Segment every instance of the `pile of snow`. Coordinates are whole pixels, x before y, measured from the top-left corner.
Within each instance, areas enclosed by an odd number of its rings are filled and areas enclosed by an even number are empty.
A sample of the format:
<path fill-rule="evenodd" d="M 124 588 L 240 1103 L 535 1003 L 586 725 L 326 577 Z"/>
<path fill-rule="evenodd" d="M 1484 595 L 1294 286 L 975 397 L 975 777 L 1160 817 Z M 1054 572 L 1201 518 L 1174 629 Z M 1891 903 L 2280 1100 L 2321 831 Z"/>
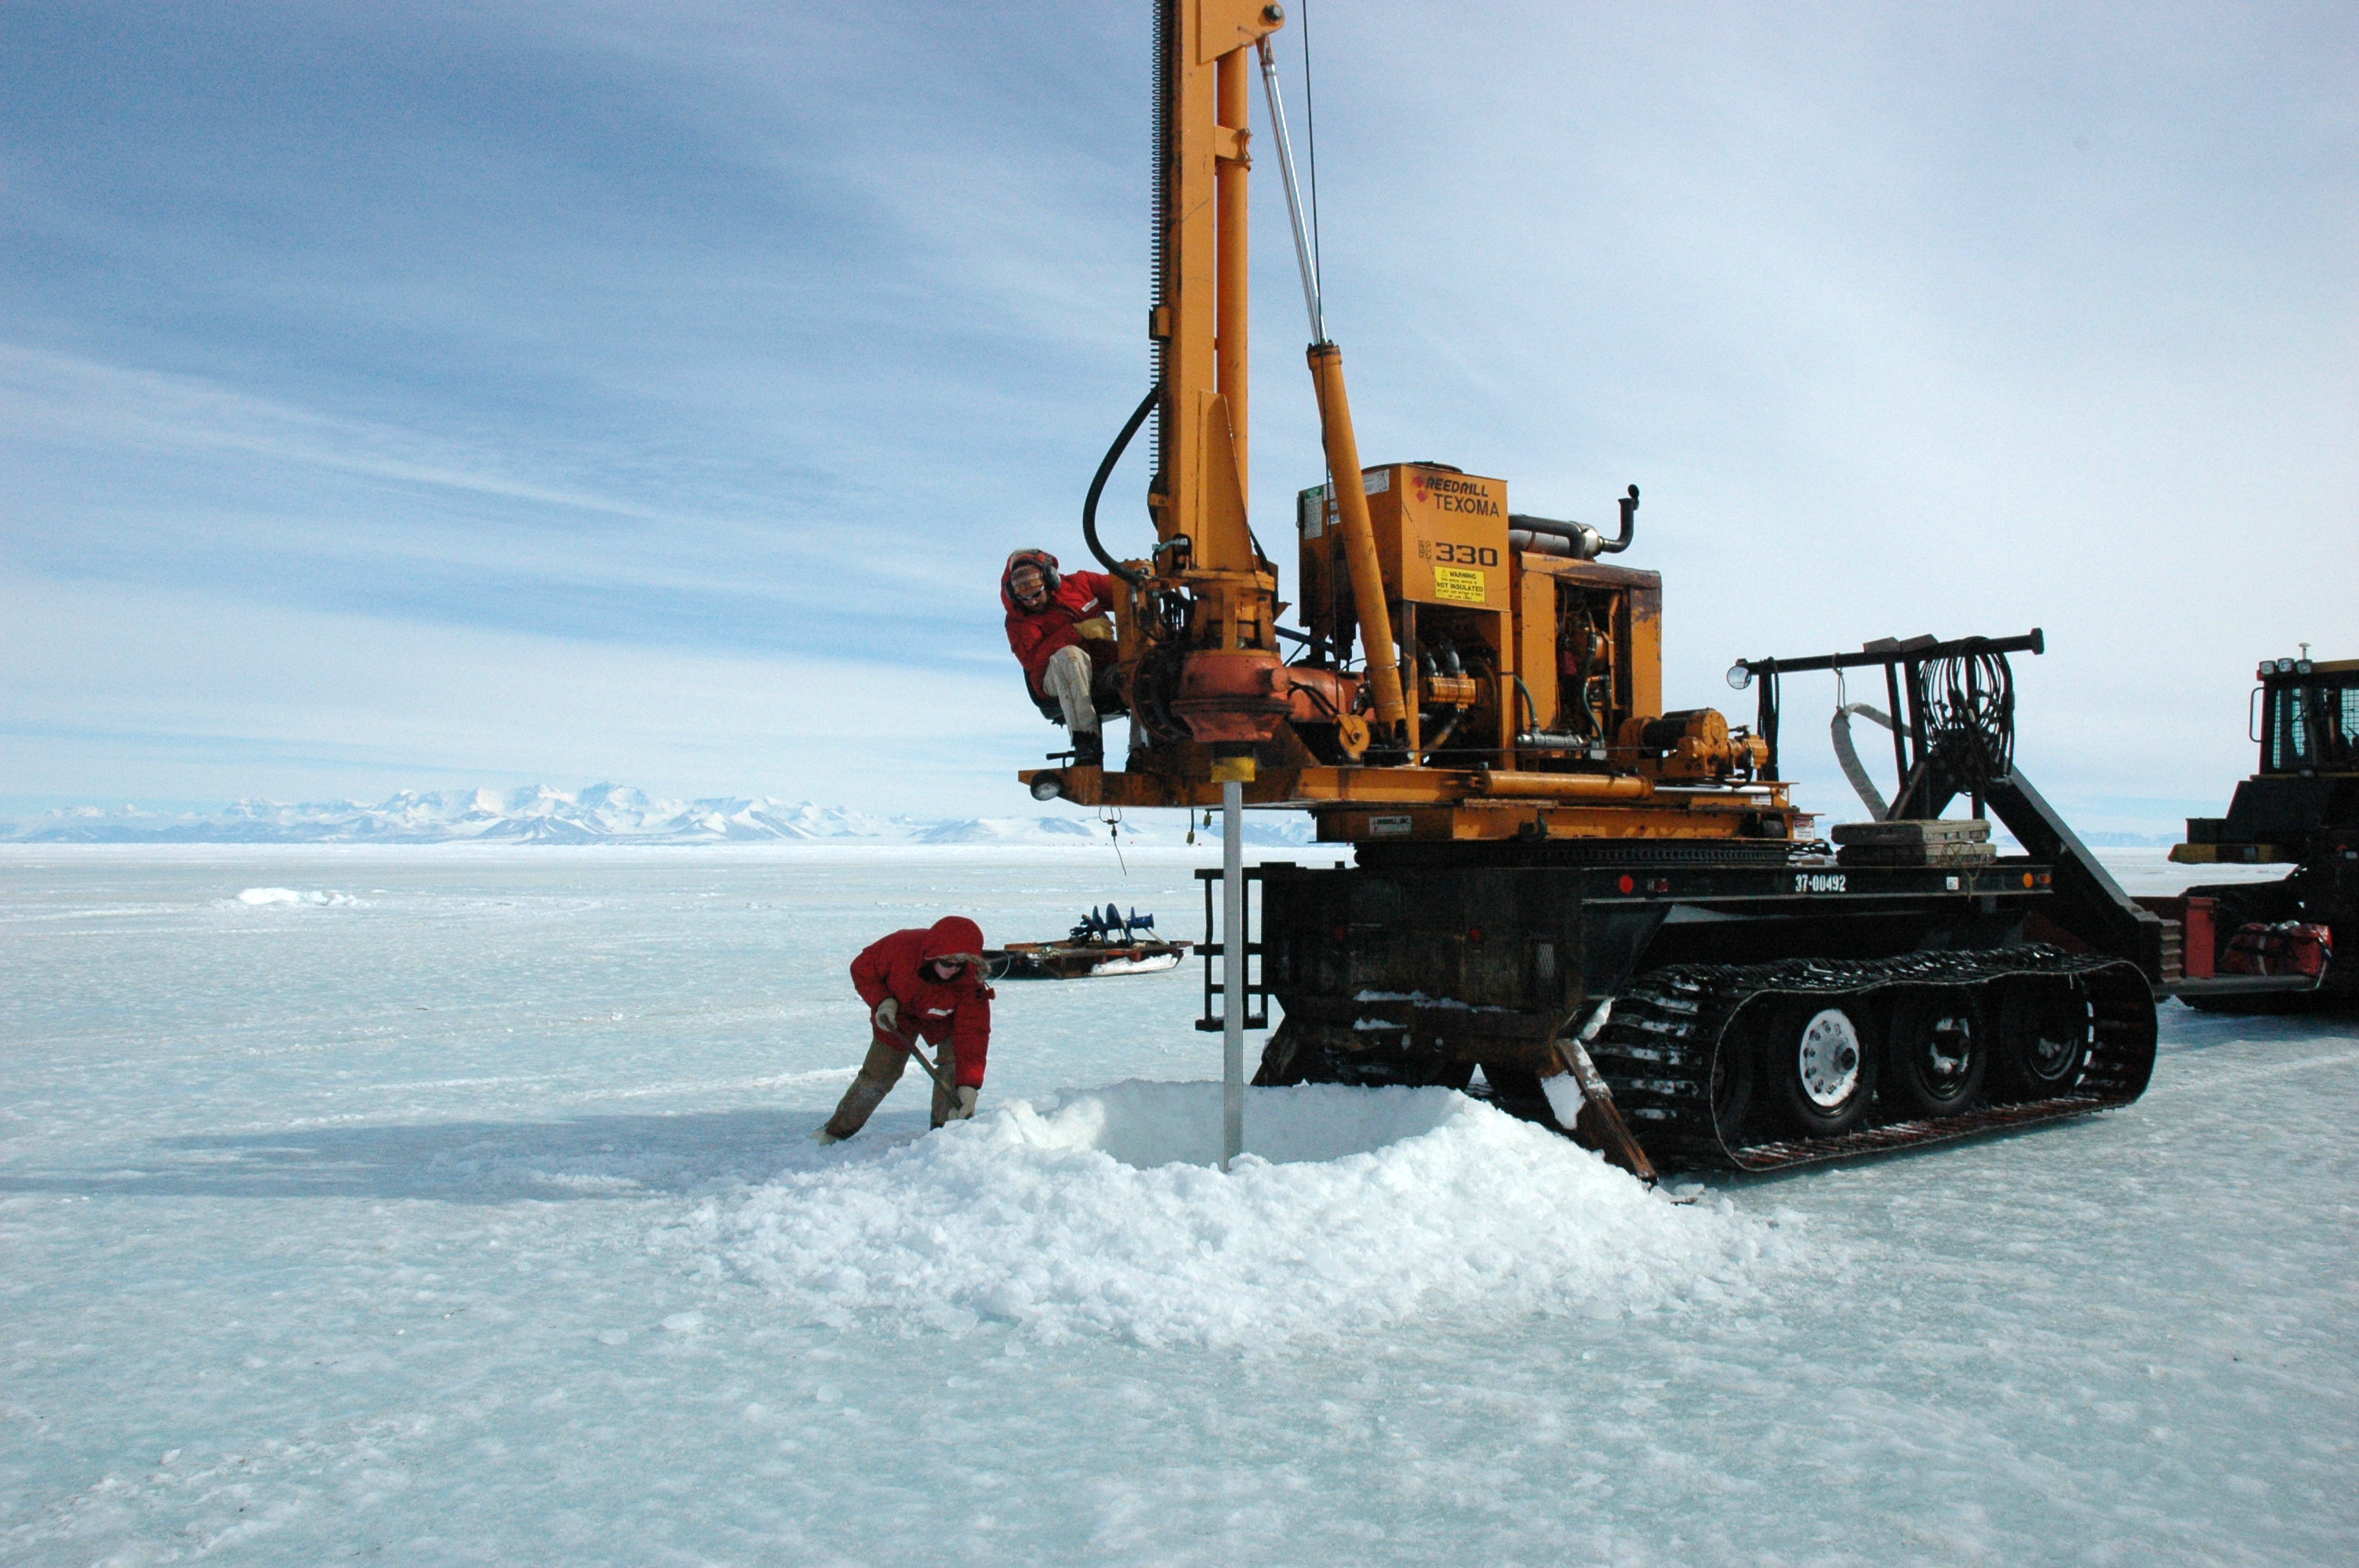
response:
<path fill-rule="evenodd" d="M 279 887 L 255 887 L 244 890 L 236 895 L 235 903 L 249 907 L 280 905 L 330 907 L 366 907 L 366 901 L 342 892 L 319 890 L 302 891 Z"/>
<path fill-rule="evenodd" d="M 866 1140 L 808 1152 L 731 1212 L 711 1203 L 689 1223 L 690 1244 L 821 1322 L 846 1323 L 867 1314 L 959 1332 L 985 1318 L 1014 1324 L 1046 1340 L 1103 1333 L 1143 1342 L 1249 1346 L 1350 1333 L 1421 1314 L 1578 1312 L 1595 1315 L 1755 1297 L 1755 1279 L 1792 1254 L 1791 1234 L 1728 1205 L 1680 1206 L 1562 1138 L 1448 1089 L 1303 1087 L 1248 1090 L 1245 1155 L 1226 1175 L 1216 1169 L 1222 1090 L 1217 1083 L 1127 1083 L 1067 1098 L 1045 1111 L 1022 1101 L 899 1146 Z"/>

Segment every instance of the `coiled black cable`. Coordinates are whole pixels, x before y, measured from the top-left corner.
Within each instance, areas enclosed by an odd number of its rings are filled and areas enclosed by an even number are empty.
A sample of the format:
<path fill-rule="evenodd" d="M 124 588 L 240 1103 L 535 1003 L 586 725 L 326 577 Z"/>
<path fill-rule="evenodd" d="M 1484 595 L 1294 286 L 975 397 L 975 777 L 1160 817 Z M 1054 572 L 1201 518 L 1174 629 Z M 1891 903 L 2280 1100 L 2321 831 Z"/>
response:
<path fill-rule="evenodd" d="M 1977 793 L 2011 772 L 2014 734 L 2014 703 L 2010 668 L 2004 654 L 1991 652 L 1964 652 L 1936 660 L 1923 667 L 1919 676 L 1927 735 L 1940 772 L 1961 789 Z"/>

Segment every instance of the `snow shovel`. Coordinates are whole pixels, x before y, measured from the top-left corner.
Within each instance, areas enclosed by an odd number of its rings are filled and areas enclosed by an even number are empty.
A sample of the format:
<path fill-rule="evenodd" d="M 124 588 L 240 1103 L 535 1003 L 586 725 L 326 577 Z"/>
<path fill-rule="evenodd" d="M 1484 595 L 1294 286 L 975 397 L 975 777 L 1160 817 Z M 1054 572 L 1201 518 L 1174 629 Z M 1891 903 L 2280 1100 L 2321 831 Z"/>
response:
<path fill-rule="evenodd" d="M 1597 1005 L 1590 1021 L 1578 1034 L 1568 1038 L 1564 1033 L 1582 1010 L 1577 1008 L 1567 1013 L 1550 1035 L 1549 1053 L 1562 1071 L 1550 1077 L 1570 1074 L 1581 1091 L 1583 1105 L 1568 1130 L 1653 1187 L 1658 1181 L 1658 1173 L 1616 1109 L 1609 1087 L 1584 1047 L 1587 1041 L 1602 1030 L 1611 1014 L 1611 998 Z"/>
<path fill-rule="evenodd" d="M 937 1086 L 955 1094 L 954 1088 L 944 1081 L 933 1062 L 929 1060 L 919 1044 L 913 1041 L 909 1046 L 909 1053 L 918 1065 Z"/>
<path fill-rule="evenodd" d="M 957 1101 L 961 1092 L 955 1085 L 946 1080 L 935 1063 L 929 1059 L 916 1040 L 899 1036 L 896 1032 L 895 1038 L 903 1044 L 918 1065 L 942 1092 L 950 1096 L 953 1102 Z M 973 1112 L 968 1111 L 966 1115 L 971 1117 Z"/>
<path fill-rule="evenodd" d="M 878 1025 L 877 1033 L 889 1038 L 893 1044 L 907 1051 L 916 1063 L 937 1086 L 955 1095 L 954 1088 L 944 1082 L 935 1065 L 926 1054 L 917 1038 L 901 1034 L 897 1030 L 887 1030 Z"/>
<path fill-rule="evenodd" d="M 945 1085 L 934 1063 L 928 1058 L 916 1040 L 878 1024 L 871 1023 L 876 1034 L 905 1050 L 936 1085 L 955 1096 L 955 1090 Z M 840 1142 L 844 1139 L 829 1133 L 823 1125 L 810 1136 L 825 1146 Z"/>

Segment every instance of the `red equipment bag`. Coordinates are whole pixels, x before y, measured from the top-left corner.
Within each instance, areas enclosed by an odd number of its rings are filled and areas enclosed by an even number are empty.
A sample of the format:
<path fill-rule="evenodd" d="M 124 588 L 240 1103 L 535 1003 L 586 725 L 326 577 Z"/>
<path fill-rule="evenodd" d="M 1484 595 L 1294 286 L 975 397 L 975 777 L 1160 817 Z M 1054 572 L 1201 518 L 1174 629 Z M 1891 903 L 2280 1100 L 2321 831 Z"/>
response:
<path fill-rule="evenodd" d="M 2220 965 L 2221 974 L 2321 976 L 2332 961 L 2332 935 L 2328 926 L 2288 921 L 2274 925 L 2250 924 L 2241 926 L 2232 937 Z"/>

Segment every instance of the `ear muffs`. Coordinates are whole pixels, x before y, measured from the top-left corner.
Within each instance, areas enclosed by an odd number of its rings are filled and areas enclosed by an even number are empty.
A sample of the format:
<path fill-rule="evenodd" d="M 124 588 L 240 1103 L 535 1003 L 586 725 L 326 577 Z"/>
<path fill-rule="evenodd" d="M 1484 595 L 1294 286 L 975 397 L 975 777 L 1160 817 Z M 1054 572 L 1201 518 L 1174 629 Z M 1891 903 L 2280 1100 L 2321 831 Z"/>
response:
<path fill-rule="evenodd" d="M 1003 579 L 1012 579 L 1013 571 L 1019 566 L 1028 564 L 1039 569 L 1046 591 L 1052 595 L 1060 589 L 1062 580 L 1056 558 L 1044 550 L 1020 550 L 1011 557 Z"/>

